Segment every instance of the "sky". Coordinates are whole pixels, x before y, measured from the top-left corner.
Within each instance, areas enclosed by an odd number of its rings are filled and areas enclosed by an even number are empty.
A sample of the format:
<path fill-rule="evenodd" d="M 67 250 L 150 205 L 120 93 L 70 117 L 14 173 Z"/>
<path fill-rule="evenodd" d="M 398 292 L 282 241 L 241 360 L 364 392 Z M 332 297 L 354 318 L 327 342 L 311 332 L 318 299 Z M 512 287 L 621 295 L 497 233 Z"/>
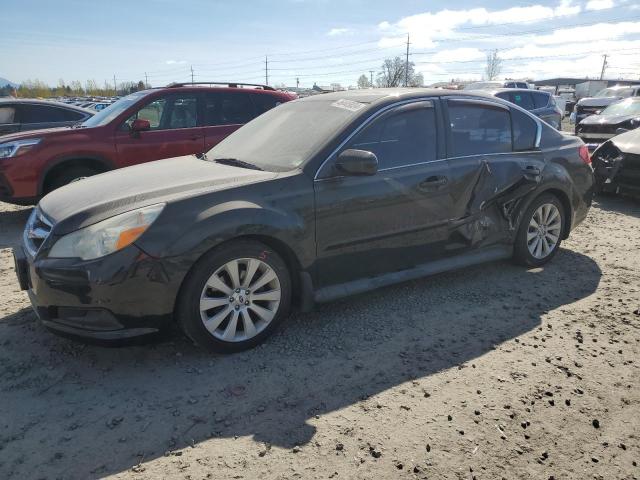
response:
<path fill-rule="evenodd" d="M 640 0 L 570 0 L 517 2 L 498 0 L 467 1 L 401 0 L 249 0 L 239 1 L 193 0 L 111 0 L 99 3 L 91 0 L 2 0 L 0 7 L 0 76 L 15 82 L 38 79 L 49 83 L 94 80 L 98 83 L 146 80 L 155 87 L 175 81 L 190 81 L 192 67 L 195 81 L 230 81 L 264 83 L 266 56 L 270 83 L 295 86 L 297 77 L 301 87 L 338 83 L 355 86 L 358 76 L 374 71 L 374 78 L 385 58 L 405 55 L 408 34 L 410 58 L 427 83 L 457 79 L 482 79 L 487 53 L 495 48 L 503 61 L 501 77 L 539 79 L 566 76 L 598 78 L 605 53 L 608 57 L 605 78 L 640 78 Z"/>

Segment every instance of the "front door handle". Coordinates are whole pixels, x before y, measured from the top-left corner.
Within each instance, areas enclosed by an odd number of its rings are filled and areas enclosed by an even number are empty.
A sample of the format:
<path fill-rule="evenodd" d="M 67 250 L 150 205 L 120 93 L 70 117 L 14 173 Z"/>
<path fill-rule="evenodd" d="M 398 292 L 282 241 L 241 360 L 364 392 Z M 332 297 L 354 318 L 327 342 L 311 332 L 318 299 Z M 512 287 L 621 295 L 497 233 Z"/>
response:
<path fill-rule="evenodd" d="M 422 189 L 435 189 L 448 183 L 448 177 L 439 175 L 435 175 L 427 178 L 420 183 L 419 186 Z"/>
<path fill-rule="evenodd" d="M 200 136 L 193 136 L 189 138 L 189 140 L 194 141 L 196 141 L 202 139 L 202 137 Z"/>

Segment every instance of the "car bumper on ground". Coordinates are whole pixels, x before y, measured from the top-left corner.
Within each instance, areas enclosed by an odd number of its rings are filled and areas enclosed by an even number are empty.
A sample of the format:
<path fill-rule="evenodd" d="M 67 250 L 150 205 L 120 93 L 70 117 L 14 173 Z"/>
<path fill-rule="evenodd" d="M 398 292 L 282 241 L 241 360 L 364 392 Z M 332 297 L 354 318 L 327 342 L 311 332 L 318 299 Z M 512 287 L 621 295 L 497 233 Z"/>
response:
<path fill-rule="evenodd" d="M 15 266 L 20 287 L 28 292 L 32 307 L 44 325 L 51 330 L 62 335 L 108 342 L 152 334 L 164 329 L 171 320 L 177 289 L 169 279 L 162 262 L 149 257 L 133 245 L 99 260 L 86 262 L 75 259 L 40 259 L 31 257 L 20 247 L 14 249 Z"/>

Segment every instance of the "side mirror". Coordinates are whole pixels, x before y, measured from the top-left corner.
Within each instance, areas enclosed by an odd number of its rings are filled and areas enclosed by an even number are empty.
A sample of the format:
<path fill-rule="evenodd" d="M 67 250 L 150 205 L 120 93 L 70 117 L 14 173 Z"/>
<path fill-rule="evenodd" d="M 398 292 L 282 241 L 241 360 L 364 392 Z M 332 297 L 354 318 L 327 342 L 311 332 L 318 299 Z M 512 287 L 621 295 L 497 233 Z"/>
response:
<path fill-rule="evenodd" d="M 619 135 L 628 132 L 629 130 L 625 128 L 617 128 L 615 132 L 616 135 Z"/>
<path fill-rule="evenodd" d="M 367 176 L 374 175 L 378 170 L 378 160 L 375 154 L 372 152 L 364 150 L 352 149 L 347 149 L 339 154 L 334 167 L 342 174 L 357 176 Z"/>
<path fill-rule="evenodd" d="M 141 132 L 150 130 L 151 126 L 149 121 L 145 119 L 136 119 L 132 122 L 130 130 L 132 134 L 139 134 Z"/>

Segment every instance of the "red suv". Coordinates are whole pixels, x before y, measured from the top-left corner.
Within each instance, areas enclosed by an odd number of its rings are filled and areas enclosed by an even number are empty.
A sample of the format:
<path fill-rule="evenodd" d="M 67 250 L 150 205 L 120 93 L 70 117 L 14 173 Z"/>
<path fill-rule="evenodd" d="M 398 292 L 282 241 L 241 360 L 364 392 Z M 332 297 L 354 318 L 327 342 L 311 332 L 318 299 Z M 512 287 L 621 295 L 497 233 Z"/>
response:
<path fill-rule="evenodd" d="M 241 84 L 174 84 L 167 87 L 145 90 L 128 95 L 77 126 L 12 134 L 0 137 L 0 200 L 18 204 L 32 204 L 49 192 L 75 180 L 110 170 L 150 161 L 206 152 L 239 127 L 278 104 L 292 100 L 295 96 L 266 86 Z"/>

